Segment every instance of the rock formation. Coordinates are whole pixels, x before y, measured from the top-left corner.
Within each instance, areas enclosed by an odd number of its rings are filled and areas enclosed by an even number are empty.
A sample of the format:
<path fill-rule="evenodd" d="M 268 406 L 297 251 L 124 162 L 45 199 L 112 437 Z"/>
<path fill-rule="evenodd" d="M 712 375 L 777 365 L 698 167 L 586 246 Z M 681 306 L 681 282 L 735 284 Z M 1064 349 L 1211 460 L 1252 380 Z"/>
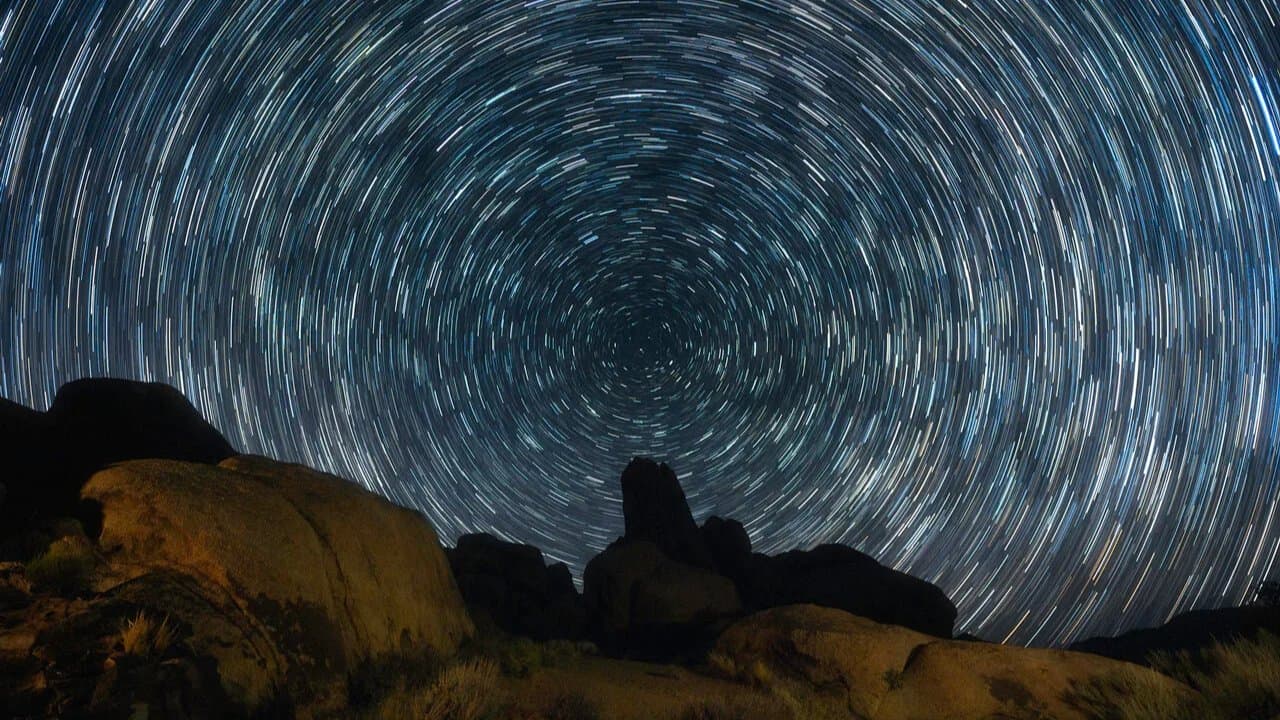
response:
<path fill-rule="evenodd" d="M 842 697 L 853 716 L 887 720 L 922 718 L 947 718 L 951 720 L 975 720 L 993 718 L 1053 718 L 1057 720 L 1085 720 L 1095 717 L 1095 710 L 1081 700 L 1087 686 L 1126 673 L 1134 673 L 1150 686 L 1162 688 L 1170 697 L 1191 694 L 1191 690 L 1170 679 L 1136 666 L 1086 654 L 942 639 L 894 626 L 881 624 L 837 610 L 802 604 L 764 611 L 736 623 L 721 635 L 710 658 L 723 673 L 778 675 Z"/>
<path fill-rule="evenodd" d="M 477 624 L 487 619 L 505 632 L 541 640 L 583 638 L 587 629 L 586 610 L 574 584 L 568 567 L 562 563 L 546 565 L 541 551 L 532 546 L 503 541 L 487 534 L 469 534 L 460 537 L 455 548 L 445 550 L 461 593 Z"/>
<path fill-rule="evenodd" d="M 633 459 L 621 476 L 626 533 L 588 564 L 583 576 L 586 607 L 594 614 L 600 645 L 621 653 L 663 656 L 662 642 L 669 642 L 667 656 L 692 647 L 742 612 L 803 603 L 843 609 L 882 623 L 891 623 L 940 637 L 951 637 L 957 609 L 940 589 L 926 582 L 885 567 L 870 557 L 844 546 L 830 545 L 772 556 L 752 552 L 751 539 L 739 521 L 712 516 L 698 528 L 674 472 L 666 465 L 642 458 Z"/>
<path fill-rule="evenodd" d="M 163 717 L 198 717 L 193 708 L 216 707 L 213 717 L 271 713 L 275 709 L 306 705 L 307 712 L 336 711 L 346 703 L 347 681 L 367 664 L 398 656 L 428 652 L 447 658 L 474 630 L 433 529 L 418 513 L 397 506 L 342 479 L 305 468 L 252 457 L 232 457 L 216 466 L 167 460 L 143 460 L 121 463 L 95 474 L 83 489 L 84 498 L 99 507 L 102 519 L 90 589 L 72 596 L 39 594 L 10 608 L 32 632 L 17 639 L 7 636 L 0 647 L 18 645 L 11 660 L 24 669 L 11 694 L 46 712 L 63 706 L 101 717 L 114 717 L 139 700 Z M 150 663 L 110 649 L 121 633 L 121 620 L 141 612 L 172 624 L 175 647 Z M 178 696 L 181 713 L 150 695 Z"/>
<path fill-rule="evenodd" d="M 121 460 L 161 458 L 213 464 L 235 454 L 235 450 L 218 431 L 203 418 L 179 391 L 166 385 L 111 379 L 84 379 L 60 387 L 48 412 L 39 412 L 8 401 L 0 401 L 0 450 L 12 469 L 6 479 L 6 500 L 0 504 L 0 541 L 7 541 L 8 550 L 0 549 L 0 555 L 19 556 L 30 554 L 30 543 L 22 536 L 54 518 L 84 515 L 78 506 L 80 488 L 94 472 Z"/>

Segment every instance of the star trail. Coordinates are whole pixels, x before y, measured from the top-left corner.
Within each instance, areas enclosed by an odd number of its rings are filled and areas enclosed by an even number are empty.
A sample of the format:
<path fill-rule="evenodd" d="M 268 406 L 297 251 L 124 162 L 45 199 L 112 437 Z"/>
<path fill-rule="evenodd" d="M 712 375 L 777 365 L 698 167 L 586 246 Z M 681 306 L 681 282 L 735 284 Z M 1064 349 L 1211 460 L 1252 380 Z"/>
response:
<path fill-rule="evenodd" d="M 425 512 L 446 540 L 477 529 L 535 544 L 577 569 L 622 530 L 617 474 L 633 454 L 665 458 L 678 471 L 698 518 L 714 512 L 743 520 L 760 551 L 842 541 L 943 587 L 960 607 L 959 630 L 1039 645 L 1163 621 L 1176 610 L 1243 602 L 1257 582 L 1280 571 L 1280 383 L 1280 8 L 1255 0 L 1003 0 L 513 1 L 11 0 L 0 14 L 0 394 L 43 409 L 61 382 L 92 374 L 155 380 L 177 385 L 239 448 L 329 469 Z"/>

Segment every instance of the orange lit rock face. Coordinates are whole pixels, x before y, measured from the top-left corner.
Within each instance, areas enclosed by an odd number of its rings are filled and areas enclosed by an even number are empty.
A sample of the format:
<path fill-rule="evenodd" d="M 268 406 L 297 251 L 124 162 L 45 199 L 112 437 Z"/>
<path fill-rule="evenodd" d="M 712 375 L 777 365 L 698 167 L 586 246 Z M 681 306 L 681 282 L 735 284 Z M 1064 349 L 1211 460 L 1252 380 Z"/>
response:
<path fill-rule="evenodd" d="M 193 647 L 216 658 L 222 682 L 234 699 L 254 708 L 286 689 L 296 697 L 320 697 L 361 662 L 384 655 L 428 649 L 448 656 L 473 630 L 436 535 L 421 515 L 394 505 L 346 481 L 299 466 L 237 456 L 215 467 L 171 461 L 135 461 L 97 473 L 84 488 L 84 498 L 102 504 L 101 548 L 121 574 L 139 576 L 161 568 L 192 578 L 210 603 L 240 631 L 234 638 L 206 623 L 193 623 Z"/>

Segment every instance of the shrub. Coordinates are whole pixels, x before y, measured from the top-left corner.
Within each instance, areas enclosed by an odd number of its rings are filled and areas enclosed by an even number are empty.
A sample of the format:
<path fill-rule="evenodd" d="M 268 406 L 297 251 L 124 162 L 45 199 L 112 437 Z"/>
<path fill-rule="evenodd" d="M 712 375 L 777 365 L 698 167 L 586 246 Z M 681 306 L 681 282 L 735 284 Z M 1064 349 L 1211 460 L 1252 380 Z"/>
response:
<path fill-rule="evenodd" d="M 545 713 L 546 720 L 600 720 L 600 711 L 593 702 L 580 693 L 570 693 L 558 696 Z"/>
<path fill-rule="evenodd" d="M 142 658 L 159 657 L 167 651 L 175 639 L 174 629 L 169 623 L 168 615 L 158 622 L 144 611 L 139 611 L 135 617 L 122 624 L 120 637 L 123 653 Z"/>
<path fill-rule="evenodd" d="M 541 646 L 529 638 L 517 637 L 499 645 L 497 658 L 502 674 L 520 678 L 527 677 L 545 664 Z"/>
<path fill-rule="evenodd" d="M 1105 679 L 1095 681 L 1077 693 L 1078 704 L 1102 720 L 1271 720 L 1280 714 L 1280 638 L 1264 632 L 1256 637 L 1225 645 L 1217 643 L 1198 653 L 1158 653 L 1149 658 L 1154 669 L 1189 686 L 1195 693 L 1178 692 L 1157 678 L 1136 668 L 1128 668 Z"/>
<path fill-rule="evenodd" d="M 71 536 L 60 538 L 51 543 L 46 551 L 26 564 L 25 573 L 27 578 L 36 588 L 60 593 L 77 594 L 86 592 L 89 588 L 90 576 L 96 563 L 92 547 L 85 538 Z"/>
<path fill-rule="evenodd" d="M 744 683 L 763 688 L 772 688 L 776 682 L 776 678 L 772 669 L 761 657 L 744 664 L 739 662 L 734 658 L 728 655 L 714 650 L 706 656 L 708 664 L 713 674 L 737 682 Z"/>
<path fill-rule="evenodd" d="M 542 661 L 546 666 L 555 667 L 564 667 L 580 659 L 585 654 L 585 649 L 582 644 L 564 640 L 552 640 L 542 644 Z"/>
<path fill-rule="evenodd" d="M 431 685 L 413 690 L 401 688 L 387 696 L 372 710 L 364 714 L 366 718 L 384 720 L 399 720 L 406 718 L 421 720 L 484 720 L 493 716 L 500 705 L 500 695 L 498 685 L 499 669 L 493 661 L 481 658 L 458 663 L 445 668 Z"/>

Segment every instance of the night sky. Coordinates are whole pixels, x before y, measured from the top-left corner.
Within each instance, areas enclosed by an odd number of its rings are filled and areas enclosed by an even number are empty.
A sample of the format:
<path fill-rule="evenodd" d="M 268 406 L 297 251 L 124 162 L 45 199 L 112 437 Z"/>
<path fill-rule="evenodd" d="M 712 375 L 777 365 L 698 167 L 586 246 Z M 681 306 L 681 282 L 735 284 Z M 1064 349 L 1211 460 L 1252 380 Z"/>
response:
<path fill-rule="evenodd" d="M 240 448 L 328 469 L 424 511 L 447 541 L 476 529 L 535 544 L 576 569 L 622 530 L 618 473 L 634 454 L 669 460 L 698 515 L 739 517 L 765 552 L 842 541 L 943 587 L 960 607 L 959 629 L 1039 645 L 1165 620 L 1175 610 L 1240 602 L 1276 568 L 1280 539 L 1280 10 L 1267 0 L 591 1 L 7 0 L 0 14 L 0 395 L 44 409 L 61 382 L 95 374 L 173 383 Z"/>

